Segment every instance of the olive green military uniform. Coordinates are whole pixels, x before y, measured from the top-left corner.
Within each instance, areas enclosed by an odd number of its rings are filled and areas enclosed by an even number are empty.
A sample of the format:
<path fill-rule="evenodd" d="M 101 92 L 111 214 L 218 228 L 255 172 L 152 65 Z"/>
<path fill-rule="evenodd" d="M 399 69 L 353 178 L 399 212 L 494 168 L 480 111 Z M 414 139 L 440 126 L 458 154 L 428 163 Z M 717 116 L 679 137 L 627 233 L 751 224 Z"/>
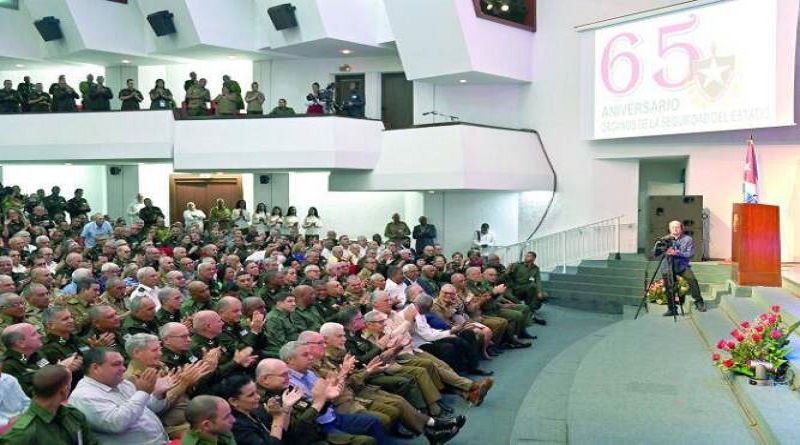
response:
<path fill-rule="evenodd" d="M 85 415 L 77 409 L 66 405 L 60 405 L 54 414 L 37 405 L 36 401 L 32 401 L 30 406 L 18 419 L 11 429 L 0 437 L 0 445 L 44 444 L 51 445 L 71 444 L 90 445 L 99 445 L 98 441 L 87 423 Z"/>
<path fill-rule="evenodd" d="M 143 221 L 145 226 L 148 227 L 156 224 L 158 217 L 165 218 L 164 214 L 160 208 L 155 206 L 149 206 L 151 207 L 144 206 L 139 211 L 139 216 Z"/>
<path fill-rule="evenodd" d="M 376 445 L 375 439 L 369 436 L 353 435 L 338 433 L 326 434 L 316 421 L 320 414 L 312 405 L 312 400 L 304 397 L 295 404 L 291 412 L 289 425 L 283 437 L 284 443 L 288 445 Z M 256 387 L 263 403 L 267 402 L 270 397 L 280 396 L 283 391 L 272 393 L 260 386 Z"/>
<path fill-rule="evenodd" d="M 125 339 L 120 330 L 117 330 L 112 332 L 114 335 L 114 340 L 111 345 L 103 347 L 112 350 L 121 354 L 127 362 L 128 356 L 125 350 Z M 88 339 L 96 339 L 103 334 L 93 328 L 90 328 L 80 341 L 84 344 L 89 346 Z"/>
<path fill-rule="evenodd" d="M 500 317 L 508 320 L 508 327 L 506 331 L 508 335 L 519 335 L 529 323 L 530 317 L 530 309 L 525 305 L 518 304 L 511 308 L 504 307 L 500 304 L 509 301 L 502 296 L 494 296 L 482 306 L 482 314 L 492 317 Z M 476 296 L 486 293 L 491 294 L 493 286 L 489 283 L 485 282 L 467 282 L 465 287 Z"/>
<path fill-rule="evenodd" d="M 43 345 L 39 352 L 39 354 L 46 358 L 51 363 L 56 363 L 67 358 L 73 354 L 81 355 L 90 349 L 89 345 L 81 344 L 75 335 L 65 338 L 59 336 L 52 333 L 48 333 L 43 340 Z"/>
<path fill-rule="evenodd" d="M 195 430 L 190 430 L 183 438 L 180 444 L 183 445 L 237 445 L 231 433 L 224 433 L 212 439 L 204 436 Z"/>
<path fill-rule="evenodd" d="M 157 310 L 155 316 L 156 323 L 160 326 L 162 326 L 170 322 L 176 322 L 180 323 L 182 319 L 181 316 L 180 310 L 170 313 L 164 310 L 163 306 Z"/>
<path fill-rule="evenodd" d="M 191 356 L 198 357 L 202 357 L 204 353 L 204 350 L 209 350 L 220 346 L 222 351 L 217 370 L 217 374 L 223 376 L 227 375 L 235 370 L 240 370 L 244 369 L 241 367 L 232 360 L 235 351 L 227 349 L 219 343 L 219 338 L 209 339 L 195 333 L 191 336 L 191 341 L 188 352 Z"/>
<path fill-rule="evenodd" d="M 507 277 L 508 286 L 515 297 L 524 302 L 534 310 L 538 309 L 542 305 L 538 298 L 541 291 L 541 275 L 539 267 L 533 263 L 530 268 L 525 262 L 511 264 L 508 270 Z"/>
<path fill-rule="evenodd" d="M 182 303 L 180 310 L 181 317 L 187 317 L 192 315 L 200 311 L 205 310 L 214 310 L 215 304 L 214 306 L 213 300 L 211 300 L 204 302 L 197 301 L 191 298 L 190 298 Z"/>
<path fill-rule="evenodd" d="M 44 198 L 43 203 L 47 211 L 50 218 L 55 218 L 57 214 L 64 215 L 67 208 L 67 202 L 65 198 L 61 195 L 55 196 L 51 194 Z"/>
<path fill-rule="evenodd" d="M 417 280 L 424 289 L 429 291 L 429 295 L 435 298 L 438 294 L 440 289 L 440 285 L 437 281 L 420 276 Z"/>
<path fill-rule="evenodd" d="M 42 331 L 44 327 L 42 320 L 43 309 L 32 306 L 26 302 L 26 311 L 24 319 L 26 323 L 32 324 L 34 326 L 39 330 Z M 2 329 L 0 327 L 0 332 Z"/>
<path fill-rule="evenodd" d="M 217 339 L 220 345 L 230 351 L 240 350 L 246 347 L 253 347 L 255 350 L 259 342 L 260 335 L 253 332 L 245 325 L 245 321 L 233 324 L 225 323 L 221 332 Z"/>
<path fill-rule="evenodd" d="M 129 309 L 125 298 L 120 299 L 116 299 L 112 297 L 106 293 L 100 294 L 99 300 L 102 304 L 111 306 L 114 309 L 118 316 L 123 317 L 127 316 L 129 312 Z"/>
<path fill-rule="evenodd" d="M 296 327 L 298 331 L 319 331 L 319 329 L 325 321 L 318 308 L 314 305 L 303 308 L 298 305 L 290 315 L 290 319 Z"/>
<path fill-rule="evenodd" d="M 146 322 L 135 317 L 131 314 L 128 314 L 123 320 L 121 328 L 124 337 L 131 336 L 140 333 L 152 334 L 158 336 L 158 325 L 155 319 L 148 322 Z"/>
<path fill-rule="evenodd" d="M 15 319 L 5 314 L 0 314 L 0 332 L 7 327 L 16 324 L 25 322 L 25 318 L 19 319 Z"/>
<path fill-rule="evenodd" d="M 372 375 L 367 378 L 366 383 L 379 386 L 389 392 L 403 396 L 407 400 L 414 406 L 418 408 L 425 408 L 439 400 L 442 397 L 424 369 L 410 366 L 405 366 L 394 363 L 384 372 Z M 371 342 L 360 335 L 347 332 L 345 346 L 347 352 L 351 353 L 362 366 L 367 364 L 375 357 L 380 355 L 382 350 Z"/>
<path fill-rule="evenodd" d="M 266 286 L 264 286 L 256 290 L 256 296 L 258 296 L 264 301 L 267 308 L 271 310 L 275 306 L 277 294 L 282 293 L 291 293 L 291 287 L 283 285 L 277 288 L 273 288 Z"/>
<path fill-rule="evenodd" d="M 32 382 L 34 373 L 50 363 L 44 356 L 36 352 L 29 356 L 25 356 L 14 350 L 7 350 L 4 354 L 4 363 L 3 372 L 15 377 L 26 394 L 31 398 Z"/>
<path fill-rule="evenodd" d="M 301 331 L 295 326 L 291 319 L 291 314 L 275 307 L 267 315 L 264 330 L 264 336 L 266 340 L 266 344 L 262 351 L 263 357 L 278 358 L 280 348 L 288 342 L 296 340 Z"/>
<path fill-rule="evenodd" d="M 339 314 L 340 308 L 333 299 L 327 298 L 322 300 L 318 300 L 315 305 L 326 323 L 327 322 L 331 321 Z"/>
<path fill-rule="evenodd" d="M 67 298 L 66 303 L 67 308 L 72 315 L 76 326 L 76 332 L 81 333 L 86 332 L 89 327 L 90 321 L 88 312 L 91 305 L 76 295 L 73 295 Z"/>

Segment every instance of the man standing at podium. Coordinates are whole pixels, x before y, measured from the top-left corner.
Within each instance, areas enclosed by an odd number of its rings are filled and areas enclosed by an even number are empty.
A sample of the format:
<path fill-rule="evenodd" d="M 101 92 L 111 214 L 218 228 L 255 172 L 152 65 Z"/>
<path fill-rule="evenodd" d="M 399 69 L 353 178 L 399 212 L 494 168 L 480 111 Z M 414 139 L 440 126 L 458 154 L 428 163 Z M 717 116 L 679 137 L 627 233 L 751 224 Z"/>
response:
<path fill-rule="evenodd" d="M 683 224 L 679 221 L 673 221 L 669 223 L 670 238 L 672 238 L 672 244 L 664 253 L 672 259 L 673 270 L 676 277 L 681 276 L 688 282 L 691 294 L 698 312 L 706 312 L 705 304 L 702 298 L 699 284 L 691 269 L 690 260 L 693 256 L 695 252 L 695 246 L 692 237 L 683 233 Z M 675 307 L 667 311 L 663 316 L 673 316 L 677 310 Z"/>

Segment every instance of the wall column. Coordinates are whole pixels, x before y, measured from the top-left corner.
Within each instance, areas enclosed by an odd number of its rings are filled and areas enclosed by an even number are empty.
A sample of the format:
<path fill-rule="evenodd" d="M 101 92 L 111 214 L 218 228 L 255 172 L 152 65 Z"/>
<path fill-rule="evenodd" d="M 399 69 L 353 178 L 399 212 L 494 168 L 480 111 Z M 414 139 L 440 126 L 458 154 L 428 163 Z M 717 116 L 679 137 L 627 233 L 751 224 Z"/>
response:
<path fill-rule="evenodd" d="M 111 218 L 127 217 L 127 205 L 131 203 L 135 196 L 139 191 L 139 170 L 138 165 L 107 165 L 105 167 L 106 185 L 107 213 Z"/>
<path fill-rule="evenodd" d="M 279 98 L 273 93 L 272 76 L 272 61 L 267 60 L 265 61 L 253 61 L 253 73 L 252 77 L 253 81 L 258 82 L 260 91 L 265 95 L 265 102 L 263 105 L 264 113 L 266 114 L 276 106 Z M 250 85 L 247 85 L 246 90 L 244 85 L 241 85 L 245 92 L 250 90 Z"/>
<path fill-rule="evenodd" d="M 118 98 L 120 90 L 126 87 L 126 83 L 127 79 L 133 79 L 136 88 L 142 91 L 141 87 L 138 83 L 138 67 L 129 65 L 117 66 L 105 67 L 105 83 L 108 88 L 110 88 L 113 94 L 113 98 L 111 101 L 111 110 L 119 110 L 121 106 L 121 102 Z M 145 91 L 142 95 L 146 95 Z"/>
<path fill-rule="evenodd" d="M 285 215 L 287 207 L 290 205 L 289 198 L 289 173 L 263 172 L 255 171 L 253 174 L 253 203 L 251 207 L 254 212 L 257 204 L 261 202 L 265 203 L 270 211 L 275 206 L 280 206 Z"/>

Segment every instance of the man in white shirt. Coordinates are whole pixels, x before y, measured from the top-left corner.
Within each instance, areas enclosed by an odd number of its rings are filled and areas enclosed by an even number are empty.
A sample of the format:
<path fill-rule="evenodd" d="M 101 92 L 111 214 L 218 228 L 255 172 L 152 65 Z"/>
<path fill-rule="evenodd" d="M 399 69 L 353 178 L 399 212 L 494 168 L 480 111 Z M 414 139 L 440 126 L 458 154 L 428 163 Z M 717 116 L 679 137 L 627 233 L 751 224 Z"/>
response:
<path fill-rule="evenodd" d="M 146 296 L 154 302 L 157 311 L 161 306 L 161 303 L 158 297 L 158 293 L 161 289 L 157 286 L 159 279 L 158 272 L 152 267 L 143 267 L 138 270 L 137 277 L 139 284 L 130 296 L 131 299 L 139 295 Z"/>
<path fill-rule="evenodd" d="M 128 224 L 132 224 L 136 220 L 139 218 L 139 212 L 144 206 L 143 202 L 144 198 L 141 193 L 137 193 L 135 199 L 128 205 L 127 210 L 127 220 Z"/>
<path fill-rule="evenodd" d="M 399 307 L 405 307 L 407 300 L 405 291 L 407 287 L 404 279 L 403 270 L 400 266 L 390 266 L 387 271 L 386 282 L 384 289 L 391 297 L 397 301 Z"/>
<path fill-rule="evenodd" d="M 3 360 L 0 356 L 0 394 L 3 394 L 0 398 L 0 429 L 6 426 L 13 419 L 17 417 L 27 409 L 30 403 L 30 399 L 25 394 L 16 378 L 10 375 L 2 373 Z"/>
<path fill-rule="evenodd" d="M 126 369 L 122 355 L 117 352 L 102 348 L 94 348 L 84 354 L 84 368 L 86 375 L 78 384 L 69 399 L 69 404 L 84 413 L 90 426 L 101 443 L 120 445 L 164 445 L 168 439 L 161 422 L 156 413 L 164 410 L 167 404 L 166 394 L 176 383 L 174 376 L 158 378 L 157 369 L 149 368 L 136 375 L 129 381 L 123 378 Z"/>
<path fill-rule="evenodd" d="M 487 256 L 494 249 L 496 242 L 495 234 L 491 231 L 488 223 L 482 223 L 480 229 L 480 230 L 476 232 L 476 235 L 473 241 L 473 245 L 479 248 L 482 256 Z"/>

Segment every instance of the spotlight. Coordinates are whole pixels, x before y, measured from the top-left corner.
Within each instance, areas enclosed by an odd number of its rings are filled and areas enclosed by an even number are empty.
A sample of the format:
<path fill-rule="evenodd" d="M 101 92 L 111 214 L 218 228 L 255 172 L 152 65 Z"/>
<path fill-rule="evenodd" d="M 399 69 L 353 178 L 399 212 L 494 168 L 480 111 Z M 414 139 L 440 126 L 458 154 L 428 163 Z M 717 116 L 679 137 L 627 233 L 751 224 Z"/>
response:
<path fill-rule="evenodd" d="M 352 53 L 352 50 L 348 49 L 342 49 L 341 52 L 344 55 L 348 55 Z"/>
<path fill-rule="evenodd" d="M 459 81 L 457 82 L 464 84 L 462 83 L 467 83 L 467 80 L 465 79 L 459 79 Z"/>
<path fill-rule="evenodd" d="M 130 62 L 130 60 L 124 59 L 123 60 L 122 58 L 121 63 L 125 64 L 129 64 Z"/>
<path fill-rule="evenodd" d="M 501 11 L 506 12 L 508 12 L 509 8 L 509 5 L 504 3 L 501 7 Z"/>

